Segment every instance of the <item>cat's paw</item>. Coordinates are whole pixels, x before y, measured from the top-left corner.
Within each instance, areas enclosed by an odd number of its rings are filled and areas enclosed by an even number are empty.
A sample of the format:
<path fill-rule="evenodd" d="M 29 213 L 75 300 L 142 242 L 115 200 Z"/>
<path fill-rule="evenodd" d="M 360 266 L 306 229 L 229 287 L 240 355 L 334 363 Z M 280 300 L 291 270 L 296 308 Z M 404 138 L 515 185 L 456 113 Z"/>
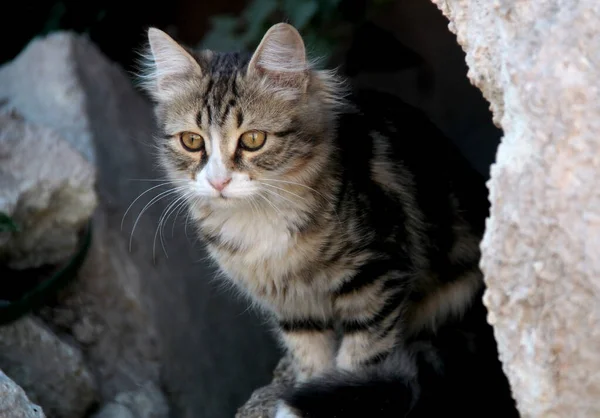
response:
<path fill-rule="evenodd" d="M 276 408 L 276 412 L 274 418 L 302 418 L 302 417 L 286 404 L 282 401 L 280 401 L 277 406 Z"/>

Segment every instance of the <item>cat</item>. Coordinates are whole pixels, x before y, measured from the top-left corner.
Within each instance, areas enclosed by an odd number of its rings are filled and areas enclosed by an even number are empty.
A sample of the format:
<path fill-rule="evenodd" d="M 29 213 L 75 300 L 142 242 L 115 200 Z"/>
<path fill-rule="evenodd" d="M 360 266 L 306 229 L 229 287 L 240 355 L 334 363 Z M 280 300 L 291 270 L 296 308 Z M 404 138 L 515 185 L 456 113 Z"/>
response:
<path fill-rule="evenodd" d="M 272 318 L 281 341 L 293 358 L 296 383 L 279 401 L 275 417 L 385 417 L 449 415 L 480 416 L 491 408 L 505 417 L 517 416 L 481 303 L 484 282 L 479 268 L 480 244 L 488 209 L 487 191 L 481 178 L 422 113 L 382 92 L 354 91 L 345 79 L 333 70 L 319 70 L 308 60 L 302 36 L 293 26 L 282 22 L 271 26 L 253 53 L 192 51 L 158 29 L 150 27 L 141 82 L 152 99 L 160 133 L 158 138 L 159 162 L 169 180 L 181 190 L 199 233 L 223 275 Z"/>

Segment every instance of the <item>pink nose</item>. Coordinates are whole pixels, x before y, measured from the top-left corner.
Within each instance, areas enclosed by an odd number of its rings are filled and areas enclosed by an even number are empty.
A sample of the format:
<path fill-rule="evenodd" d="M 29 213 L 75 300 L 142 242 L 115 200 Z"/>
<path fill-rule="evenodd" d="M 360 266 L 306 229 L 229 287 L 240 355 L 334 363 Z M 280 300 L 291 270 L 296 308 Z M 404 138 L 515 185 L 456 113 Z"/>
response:
<path fill-rule="evenodd" d="M 223 179 L 214 179 L 208 180 L 208 181 L 213 188 L 220 192 L 231 182 L 231 178 L 227 178 Z"/>

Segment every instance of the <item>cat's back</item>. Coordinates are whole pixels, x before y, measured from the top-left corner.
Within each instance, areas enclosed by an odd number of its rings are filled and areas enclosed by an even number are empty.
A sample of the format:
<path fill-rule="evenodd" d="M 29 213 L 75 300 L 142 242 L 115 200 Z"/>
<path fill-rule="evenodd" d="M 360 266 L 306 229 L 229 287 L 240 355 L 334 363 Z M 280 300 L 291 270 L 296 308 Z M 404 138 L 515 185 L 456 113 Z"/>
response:
<path fill-rule="evenodd" d="M 389 94 L 372 90 L 355 90 L 349 98 L 350 105 L 339 119 L 337 143 L 346 176 L 360 189 L 367 191 L 375 186 L 385 189 L 397 184 L 408 193 L 431 223 L 444 222 L 444 218 L 457 209 L 478 235 L 483 233 L 485 219 L 488 215 L 489 205 L 484 177 L 475 170 L 454 144 L 427 116 L 424 112 Z"/>

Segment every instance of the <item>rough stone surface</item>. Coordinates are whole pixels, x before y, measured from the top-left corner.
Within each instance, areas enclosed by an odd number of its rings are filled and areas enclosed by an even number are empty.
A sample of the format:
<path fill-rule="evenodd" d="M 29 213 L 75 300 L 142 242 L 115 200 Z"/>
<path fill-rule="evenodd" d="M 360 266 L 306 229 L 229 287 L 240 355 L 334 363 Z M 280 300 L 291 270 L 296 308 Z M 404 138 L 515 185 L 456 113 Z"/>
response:
<path fill-rule="evenodd" d="M 106 222 L 94 229 L 106 231 L 108 259 L 121 274 L 113 282 L 120 283 L 128 298 L 139 298 L 143 312 L 130 307 L 121 318 L 122 324 L 135 324 L 135 336 L 130 337 L 135 346 L 128 351 L 125 371 L 136 370 L 136 384 L 143 384 L 148 380 L 155 382 L 153 363 L 149 361 L 145 374 L 141 374 L 142 362 L 136 364 L 134 354 L 139 352 L 146 359 L 152 359 L 153 349 L 141 351 L 140 343 L 151 340 L 137 327 L 150 323 L 156 331 L 160 371 L 160 387 L 168 396 L 173 417 L 196 417 L 231 418 L 255 388 L 266 384 L 279 357 L 279 353 L 261 318 L 248 311 L 247 303 L 219 287 L 214 278 L 214 271 L 200 245 L 194 245 L 192 227 L 185 233 L 183 212 L 173 229 L 174 212 L 164 230 L 164 251 L 156 233 L 159 218 L 173 199 L 156 200 L 139 218 L 134 232 L 133 225 L 144 206 L 166 188 L 161 186 L 148 192 L 135 202 L 125 217 L 127 209 L 139 195 L 160 184 L 162 173 L 156 169 L 154 142 L 155 127 L 152 110 L 147 100 L 132 87 L 132 82 L 120 67 L 110 62 L 85 37 L 73 37 L 73 59 L 76 63 L 78 76 L 85 94 L 98 164 L 99 211 Z M 134 390 L 125 386 L 127 373 L 115 365 L 124 383 L 119 385 L 119 392 Z M 124 326 L 116 335 L 125 336 L 128 328 Z M 111 350 L 112 341 L 106 338 L 106 350 Z M 129 321 L 124 315 L 132 315 Z"/>
<path fill-rule="evenodd" d="M 42 406 L 47 416 L 65 418 L 81 418 L 98 400 L 96 385 L 92 375 L 88 369 L 79 350 L 61 340 L 37 320 L 27 317 L 0 328 L 0 368 L 24 389 L 32 400 Z"/>
<path fill-rule="evenodd" d="M 293 384 L 294 380 L 291 358 L 287 356 L 280 361 L 273 374 L 273 379 L 270 384 L 256 390 L 252 395 L 245 405 L 238 409 L 235 418 L 272 418 L 275 413 L 275 409 L 279 396 L 289 387 Z"/>
<path fill-rule="evenodd" d="M 10 107 L 17 108 L 28 122 L 50 128 L 62 136 L 91 163 L 95 162 L 92 133 L 89 128 L 90 122 L 87 112 L 85 93 L 77 76 L 76 62 L 73 58 L 73 49 L 77 38 L 66 32 L 55 32 L 44 38 L 36 38 L 12 61 L 0 67 L 0 99 L 7 100 Z"/>
<path fill-rule="evenodd" d="M 130 409 L 123 405 L 115 403 L 109 403 L 102 408 L 100 412 L 95 415 L 94 414 L 94 418 L 136 418 L 130 410 Z"/>
<path fill-rule="evenodd" d="M 0 114 L 0 212 L 4 212 L 13 217 L 21 228 L 19 232 L 5 232 L 0 240 L 0 261 L 7 263 L 12 268 L 38 267 L 47 263 L 53 264 L 63 261 L 72 255 L 78 242 L 78 232 L 89 219 L 97 204 L 97 198 L 94 190 L 95 168 L 78 153 L 52 129 L 31 124 L 18 116 L 13 112 Z"/>
<path fill-rule="evenodd" d="M 160 379 L 160 359 L 158 341 L 155 328 L 142 295 L 142 277 L 122 242 L 115 236 L 118 232 L 106 227 L 106 213 L 99 209 L 93 218 L 94 230 L 93 240 L 88 257 L 79 273 L 79 279 L 60 294 L 57 303 L 42 310 L 40 315 L 62 335 L 66 334 L 78 342 L 94 370 L 99 383 L 102 401 L 108 402 L 120 393 L 134 391 Z M 162 394 L 156 389 L 155 410 L 160 411 L 167 408 Z M 130 408 L 139 416 L 145 416 L 132 403 Z M 146 408 L 142 402 L 139 408 Z"/>
<path fill-rule="evenodd" d="M 433 0 L 451 21 L 450 27 L 467 53 L 469 76 L 491 103 L 496 122 L 503 128 L 505 135 L 499 148 L 489 184 L 492 209 L 483 243 L 482 265 L 488 288 L 485 297 L 490 321 L 494 326 L 502 360 L 522 417 L 583 417 L 600 416 L 600 302 L 600 257 L 600 190 L 597 186 L 600 170 L 600 3 L 596 0 L 504 0 L 492 2 L 485 0 Z"/>
<path fill-rule="evenodd" d="M 5 418 L 45 418 L 45 415 L 41 407 L 31 402 L 21 387 L 20 387 L 0 370 L 0 417 Z"/>
<path fill-rule="evenodd" d="M 168 417 L 169 412 L 163 394 L 152 383 L 148 383 L 137 390 L 118 394 L 113 402 L 106 405 L 94 418 L 159 418 Z"/>
<path fill-rule="evenodd" d="M 165 239 L 166 256 L 159 242 L 153 245 L 158 220 L 170 201 L 159 201 L 141 216 L 133 234 L 132 226 L 143 206 L 165 188 L 158 188 L 144 195 L 129 211 L 121 231 L 121 222 L 128 207 L 140 194 L 158 183 L 140 179 L 159 179 L 152 145 L 155 126 L 151 107 L 146 99 L 133 89 L 131 81 L 120 67 L 108 61 L 87 38 L 68 33 L 56 33 L 30 44 L 17 59 L 0 70 L 0 100 L 7 98 L 4 108 L 18 110 L 27 123 L 51 130 L 68 140 L 88 158 L 97 162 L 98 207 L 94 214 L 93 244 L 78 280 L 38 314 L 61 339 L 73 342 L 81 349 L 97 380 L 100 411 L 105 414 L 120 413 L 125 417 L 193 417 L 230 418 L 255 388 L 266 383 L 278 357 L 275 345 L 262 326 L 260 318 L 249 316 L 245 303 L 218 289 L 212 280 L 214 272 L 208 263 L 198 263 L 206 255 L 191 243 L 181 223 L 172 228 L 169 222 Z M 93 153 L 87 153 L 88 139 L 93 143 Z"/>

